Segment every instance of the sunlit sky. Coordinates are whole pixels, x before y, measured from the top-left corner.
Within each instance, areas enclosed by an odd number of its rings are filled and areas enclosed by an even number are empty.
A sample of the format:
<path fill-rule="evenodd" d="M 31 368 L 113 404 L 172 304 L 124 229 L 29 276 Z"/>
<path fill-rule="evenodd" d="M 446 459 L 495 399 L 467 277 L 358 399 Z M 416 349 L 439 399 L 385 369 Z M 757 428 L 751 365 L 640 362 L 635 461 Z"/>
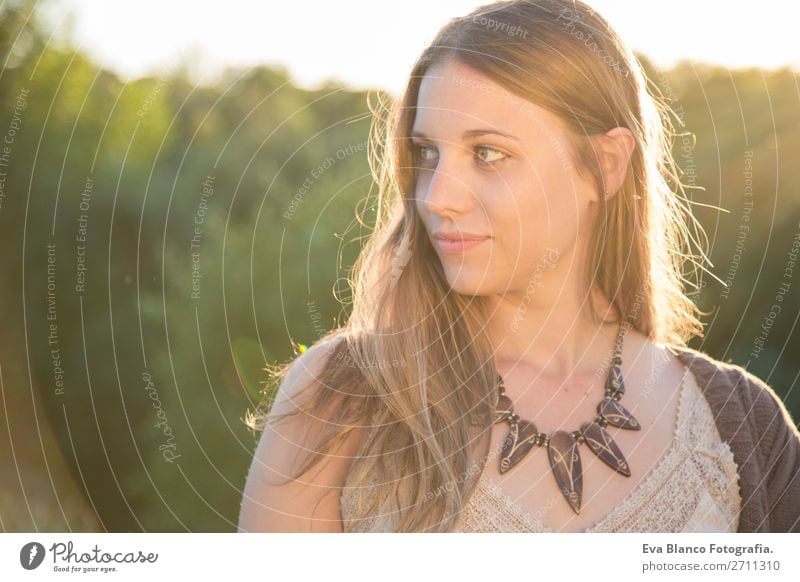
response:
<path fill-rule="evenodd" d="M 360 0 L 312 1 L 294 0 L 264 1 L 139 0 L 126 2 L 102 0 L 55 0 L 41 10 L 57 38 L 72 38 L 74 44 L 108 68 L 128 79 L 169 70 L 182 58 L 197 82 L 210 82 L 226 65 L 249 66 L 265 63 L 285 66 L 301 86 L 312 87 L 330 77 L 358 88 L 373 87 L 399 92 L 412 62 L 444 22 L 486 2 L 467 0 L 414 0 L 394 1 Z M 796 37 L 800 7 L 795 1 L 680 0 L 656 1 L 588 0 L 588 4 L 600 12 L 632 47 L 665 68 L 682 59 L 740 67 L 757 66 L 772 68 L 788 65 L 800 70 L 800 43 Z"/>

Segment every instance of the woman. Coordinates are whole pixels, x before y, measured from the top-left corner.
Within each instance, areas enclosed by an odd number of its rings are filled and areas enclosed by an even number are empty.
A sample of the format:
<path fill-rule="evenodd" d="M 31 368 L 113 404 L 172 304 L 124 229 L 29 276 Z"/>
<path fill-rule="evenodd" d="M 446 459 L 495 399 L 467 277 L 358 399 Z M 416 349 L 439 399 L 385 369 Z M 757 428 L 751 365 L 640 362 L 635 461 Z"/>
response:
<path fill-rule="evenodd" d="M 800 436 L 774 391 L 749 372 L 686 347 L 688 339 L 703 332 L 696 307 L 684 293 L 683 259 L 706 259 L 687 203 L 669 149 L 671 130 L 668 108 L 648 91 L 647 80 L 631 52 L 601 17 L 579 1 L 496 2 L 448 23 L 416 63 L 403 98 L 393 110 L 375 171 L 381 183 L 376 228 L 354 270 L 352 313 L 345 327 L 329 334 L 276 376 L 283 379 L 270 414 L 251 419 L 256 428 L 265 428 L 245 488 L 239 526 L 240 531 L 798 531 L 800 523 Z"/>

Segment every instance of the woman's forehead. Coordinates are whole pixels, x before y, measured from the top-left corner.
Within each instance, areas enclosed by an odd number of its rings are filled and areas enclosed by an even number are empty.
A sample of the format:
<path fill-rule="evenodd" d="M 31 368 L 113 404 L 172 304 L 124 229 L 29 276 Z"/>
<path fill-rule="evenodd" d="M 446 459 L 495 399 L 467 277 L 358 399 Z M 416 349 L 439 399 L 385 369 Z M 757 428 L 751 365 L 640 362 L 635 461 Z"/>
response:
<path fill-rule="evenodd" d="M 477 127 L 488 128 L 517 136 L 524 140 L 533 139 L 541 130 L 542 123 L 557 131 L 556 122 L 552 113 L 514 94 L 478 72 L 457 62 L 448 61 L 432 67 L 421 80 L 412 132 L 424 135 L 456 138 L 464 132 Z"/>

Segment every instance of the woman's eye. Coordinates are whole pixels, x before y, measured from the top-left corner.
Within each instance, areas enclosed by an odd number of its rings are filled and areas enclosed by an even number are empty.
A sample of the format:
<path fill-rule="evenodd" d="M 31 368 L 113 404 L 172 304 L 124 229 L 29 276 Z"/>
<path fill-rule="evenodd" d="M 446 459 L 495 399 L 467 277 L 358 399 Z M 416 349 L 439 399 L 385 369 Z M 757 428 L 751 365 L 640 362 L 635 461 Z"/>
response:
<path fill-rule="evenodd" d="M 503 153 L 493 148 L 485 146 L 480 146 L 476 148 L 476 155 L 479 161 L 483 164 L 490 164 L 501 160 L 507 157 Z"/>
<path fill-rule="evenodd" d="M 473 149 L 479 165 L 488 166 L 501 161 L 508 157 L 497 149 L 486 146 L 479 146 Z M 414 154 L 417 164 L 422 167 L 432 167 L 437 163 L 438 157 L 438 151 L 433 147 L 425 145 L 414 145 Z"/>
<path fill-rule="evenodd" d="M 415 151 L 415 155 L 417 159 L 421 165 L 428 165 L 432 162 L 436 160 L 437 155 L 435 149 L 429 146 L 421 145 L 414 146 Z"/>

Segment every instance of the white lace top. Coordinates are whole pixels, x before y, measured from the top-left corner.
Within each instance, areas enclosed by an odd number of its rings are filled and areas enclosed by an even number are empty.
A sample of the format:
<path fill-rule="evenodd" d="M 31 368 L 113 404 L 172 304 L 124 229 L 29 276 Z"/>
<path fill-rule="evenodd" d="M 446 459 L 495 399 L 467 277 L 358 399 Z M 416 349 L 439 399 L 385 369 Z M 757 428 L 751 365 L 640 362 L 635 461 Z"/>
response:
<path fill-rule="evenodd" d="M 657 464 L 634 489 L 629 496 L 608 514 L 583 532 L 733 532 L 737 531 L 741 502 L 736 464 L 729 446 L 720 437 L 710 408 L 692 373 L 687 368 L 679 395 L 678 418 L 672 446 Z M 553 532 L 534 516 L 525 510 L 489 478 L 483 474 L 452 532 Z M 346 482 L 341 497 L 341 509 L 344 531 L 376 531 L 374 520 L 356 527 L 350 520 L 350 490 Z"/>

